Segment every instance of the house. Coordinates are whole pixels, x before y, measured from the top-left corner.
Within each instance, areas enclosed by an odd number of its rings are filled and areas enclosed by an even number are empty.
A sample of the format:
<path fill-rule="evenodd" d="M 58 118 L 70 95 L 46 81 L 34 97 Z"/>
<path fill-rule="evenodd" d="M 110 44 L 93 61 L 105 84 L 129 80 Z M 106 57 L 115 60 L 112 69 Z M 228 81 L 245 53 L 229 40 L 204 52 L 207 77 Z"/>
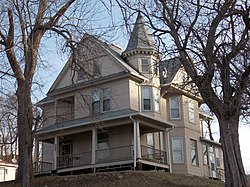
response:
<path fill-rule="evenodd" d="M 43 127 L 36 132 L 35 155 L 35 174 L 55 173 L 59 174 L 72 173 L 79 173 L 129 169 L 142 170 L 163 170 L 171 172 L 195 175 L 208 177 L 219 178 L 218 171 L 223 168 L 221 149 L 221 145 L 203 136 L 203 122 L 212 120 L 210 116 L 203 113 L 198 109 L 203 100 L 192 93 L 179 88 L 176 84 L 182 82 L 186 75 L 178 58 L 160 61 L 159 54 L 140 14 L 138 14 L 128 45 L 124 51 L 116 45 L 110 45 L 91 35 L 85 34 L 75 53 L 70 58 L 48 92 L 47 96 L 37 104 L 43 109 Z"/>
<path fill-rule="evenodd" d="M 4 161 L 0 160 L 0 182 L 15 180 L 17 168 L 18 166 L 19 165 L 11 163 Z"/>

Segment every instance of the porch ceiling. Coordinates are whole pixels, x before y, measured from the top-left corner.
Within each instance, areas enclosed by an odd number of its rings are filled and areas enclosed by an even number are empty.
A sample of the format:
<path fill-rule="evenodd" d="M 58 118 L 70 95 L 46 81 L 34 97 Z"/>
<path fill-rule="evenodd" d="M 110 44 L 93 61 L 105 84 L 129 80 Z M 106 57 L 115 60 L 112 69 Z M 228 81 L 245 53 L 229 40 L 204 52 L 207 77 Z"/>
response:
<path fill-rule="evenodd" d="M 140 112 L 130 109 L 123 109 L 123 110 L 108 112 L 101 114 L 93 116 L 89 116 L 89 117 L 72 120 L 67 121 L 53 124 L 49 126 L 39 129 L 36 134 L 38 136 L 42 136 L 48 133 L 55 133 L 59 131 L 72 129 L 82 127 L 86 127 L 92 125 L 104 123 L 108 123 L 110 121 L 115 121 L 120 120 L 124 122 L 133 121 L 129 118 L 132 117 L 140 122 L 141 122 L 146 125 L 157 128 L 169 128 L 173 126 L 174 125 L 166 121 Z"/>

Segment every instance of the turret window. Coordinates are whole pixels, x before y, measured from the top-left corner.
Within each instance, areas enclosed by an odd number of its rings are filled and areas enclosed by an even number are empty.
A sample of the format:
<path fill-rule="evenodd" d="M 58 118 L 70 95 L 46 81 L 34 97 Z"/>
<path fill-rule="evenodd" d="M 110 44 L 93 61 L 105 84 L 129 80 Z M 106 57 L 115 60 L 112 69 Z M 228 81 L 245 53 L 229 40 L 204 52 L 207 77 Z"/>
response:
<path fill-rule="evenodd" d="M 144 73 L 151 73 L 150 60 L 146 58 L 145 59 L 141 59 L 141 71 Z"/>

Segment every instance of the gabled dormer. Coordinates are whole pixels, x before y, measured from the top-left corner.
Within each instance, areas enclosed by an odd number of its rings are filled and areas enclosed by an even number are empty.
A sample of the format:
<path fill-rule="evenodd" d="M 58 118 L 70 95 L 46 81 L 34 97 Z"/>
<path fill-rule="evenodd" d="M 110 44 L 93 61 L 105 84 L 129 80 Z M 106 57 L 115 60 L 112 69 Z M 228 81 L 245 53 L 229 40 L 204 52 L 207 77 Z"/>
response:
<path fill-rule="evenodd" d="M 132 32 L 126 49 L 122 54 L 123 57 L 127 62 L 130 65 L 139 72 L 144 75 L 148 78 L 152 78 L 152 75 L 158 75 L 158 70 L 157 66 L 158 62 L 158 53 L 153 41 L 152 37 L 151 37 L 142 16 L 139 12 Z"/>

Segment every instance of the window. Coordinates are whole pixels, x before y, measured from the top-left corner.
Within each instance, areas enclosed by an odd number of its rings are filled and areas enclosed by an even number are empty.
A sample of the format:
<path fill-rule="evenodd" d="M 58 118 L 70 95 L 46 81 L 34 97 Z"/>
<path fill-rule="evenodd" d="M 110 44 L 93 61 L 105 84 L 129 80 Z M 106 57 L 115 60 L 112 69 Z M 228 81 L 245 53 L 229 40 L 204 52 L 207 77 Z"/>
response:
<path fill-rule="evenodd" d="M 215 148 L 216 164 L 216 166 L 220 166 L 221 165 L 220 161 L 219 150 L 218 148 Z"/>
<path fill-rule="evenodd" d="M 92 93 L 92 113 L 100 113 L 100 94 L 99 90 L 94 90 Z"/>
<path fill-rule="evenodd" d="M 93 76 L 100 76 L 101 74 L 100 68 L 98 63 L 96 62 L 94 62 L 93 65 Z"/>
<path fill-rule="evenodd" d="M 110 110 L 111 106 L 111 96 L 110 98 L 111 92 L 111 90 L 108 86 L 107 88 L 99 89 L 95 89 L 92 93 L 92 113 L 98 113 Z"/>
<path fill-rule="evenodd" d="M 97 134 L 98 151 L 98 160 L 100 160 L 107 159 L 109 156 L 109 134 L 106 132 L 101 132 Z"/>
<path fill-rule="evenodd" d="M 178 97 L 171 97 L 170 99 L 169 97 L 170 107 L 170 118 L 173 119 L 180 119 L 180 98 Z"/>
<path fill-rule="evenodd" d="M 141 71 L 147 73 L 151 73 L 150 68 L 150 60 L 148 59 L 141 59 Z"/>
<path fill-rule="evenodd" d="M 152 146 L 154 146 L 154 138 L 153 133 L 147 133 L 147 145 Z"/>
<path fill-rule="evenodd" d="M 203 159 L 204 165 L 208 165 L 209 161 L 208 160 L 208 146 L 207 145 L 203 145 Z"/>
<path fill-rule="evenodd" d="M 172 145 L 172 162 L 175 163 L 184 163 L 183 148 L 183 138 L 181 137 L 172 137 L 171 141 Z"/>
<path fill-rule="evenodd" d="M 199 165 L 198 162 L 197 146 L 197 141 L 195 140 L 190 139 L 191 149 L 191 161 L 192 165 L 198 166 Z"/>
<path fill-rule="evenodd" d="M 104 88 L 103 91 L 103 111 L 107 111 L 110 110 L 110 95 L 111 93 L 110 88 Z"/>
<path fill-rule="evenodd" d="M 160 110 L 160 90 L 156 88 L 152 89 L 154 90 L 154 107 L 156 112 L 159 112 Z"/>
<path fill-rule="evenodd" d="M 143 109 L 146 110 L 151 110 L 151 97 L 152 99 L 151 87 L 143 87 Z"/>
<path fill-rule="evenodd" d="M 194 114 L 194 103 L 191 101 L 189 101 L 188 104 L 188 109 L 189 115 L 188 113 L 189 118 L 189 122 L 194 123 L 195 123 Z"/>

